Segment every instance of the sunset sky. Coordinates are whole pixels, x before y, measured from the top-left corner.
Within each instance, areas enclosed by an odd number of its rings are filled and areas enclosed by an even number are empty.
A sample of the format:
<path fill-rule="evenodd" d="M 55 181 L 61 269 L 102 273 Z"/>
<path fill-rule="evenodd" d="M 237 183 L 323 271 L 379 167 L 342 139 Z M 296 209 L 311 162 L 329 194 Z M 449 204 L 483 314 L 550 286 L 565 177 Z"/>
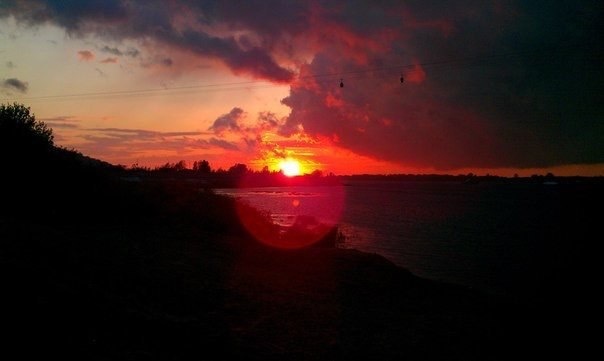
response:
<path fill-rule="evenodd" d="M 603 25 L 604 1 L 360 1 L 347 0 L 337 1 L 127 1 L 113 0 L 65 1 L 11 0 L 0 3 L 0 103 L 22 102 L 53 129 L 57 144 L 115 164 L 157 166 L 167 162 L 208 160 L 213 168 L 228 168 L 236 163 L 245 163 L 255 170 L 267 166 L 274 171 L 285 158 L 297 159 L 306 173 L 317 169 L 338 174 L 371 173 L 466 173 L 510 175 L 552 172 L 562 175 L 604 175 Z"/>

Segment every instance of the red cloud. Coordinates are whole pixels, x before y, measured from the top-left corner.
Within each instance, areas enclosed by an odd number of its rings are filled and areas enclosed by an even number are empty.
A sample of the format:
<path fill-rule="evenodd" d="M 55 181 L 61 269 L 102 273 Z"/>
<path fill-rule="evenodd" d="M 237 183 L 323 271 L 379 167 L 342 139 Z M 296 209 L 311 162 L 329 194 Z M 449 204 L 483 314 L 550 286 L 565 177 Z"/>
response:
<path fill-rule="evenodd" d="M 116 63 L 118 62 L 117 58 L 113 58 L 109 57 L 107 58 L 100 61 L 100 62 L 105 64 L 112 63 Z"/>
<path fill-rule="evenodd" d="M 406 72 L 404 80 L 409 82 L 418 84 L 423 82 L 424 81 L 426 77 L 426 73 L 420 64 L 415 64 L 412 69 Z"/>
<path fill-rule="evenodd" d="M 341 107 L 345 104 L 344 103 L 340 97 L 335 96 L 330 92 L 328 92 L 325 98 L 325 103 L 328 108 L 337 108 Z"/>
<path fill-rule="evenodd" d="M 87 50 L 82 50 L 77 52 L 79 60 L 82 61 L 86 61 L 86 62 L 94 60 L 95 56 L 91 51 Z"/>
<path fill-rule="evenodd" d="M 273 1 L 268 7 L 264 1 L 221 1 L 207 2 L 174 0 L 165 2 L 107 1 L 89 1 L 77 6 L 60 6 L 57 1 L 11 2 L 0 13 L 0 17 L 12 16 L 25 25 L 52 24 L 63 28 L 71 35 L 108 41 L 137 43 L 141 48 L 140 59 L 160 59 L 163 68 L 184 73 L 201 62 L 218 61 L 235 73 L 292 85 L 290 96 L 282 101 L 292 109 L 286 123 L 278 125 L 280 135 L 291 135 L 304 130 L 313 136 L 339 140 L 338 144 L 358 154 L 428 167 L 524 166 L 529 167 L 582 162 L 601 163 L 604 158 L 601 97 L 602 79 L 599 60 L 604 52 L 601 42 L 595 40 L 601 31 L 601 12 L 589 1 L 569 2 L 566 11 L 557 6 L 533 6 L 529 0 L 514 2 L 440 2 L 436 5 L 423 1 Z M 237 114 L 228 114 L 215 123 L 213 130 L 250 133 L 238 123 Z M 98 50 L 117 56 L 128 55 L 122 49 L 103 47 Z M 95 55 L 86 49 L 77 53 L 80 61 L 92 61 Z M 345 88 L 339 88 L 339 78 L 344 77 Z M 399 80 L 401 70 L 406 78 L 402 85 Z M 140 56 L 136 48 L 130 56 Z"/>
<path fill-rule="evenodd" d="M 425 72 L 419 64 L 408 74 L 404 83 L 400 85 L 399 76 L 388 74 L 360 73 L 340 88 L 337 81 L 326 82 L 316 81 L 311 88 L 302 86 L 292 87 L 290 95 L 282 101 L 293 110 L 281 130 L 284 135 L 290 134 L 301 126 L 308 135 L 319 138 L 327 137 L 339 146 L 369 157 L 397 162 L 409 166 L 451 169 L 471 164 L 477 166 L 490 166 L 498 153 L 499 143 L 488 120 L 478 113 L 443 99 L 435 101 L 431 95 L 438 91 L 425 85 Z M 309 67 L 317 74 L 326 73 L 324 66 L 338 65 L 355 68 L 350 62 L 343 62 L 331 53 L 317 57 Z"/>

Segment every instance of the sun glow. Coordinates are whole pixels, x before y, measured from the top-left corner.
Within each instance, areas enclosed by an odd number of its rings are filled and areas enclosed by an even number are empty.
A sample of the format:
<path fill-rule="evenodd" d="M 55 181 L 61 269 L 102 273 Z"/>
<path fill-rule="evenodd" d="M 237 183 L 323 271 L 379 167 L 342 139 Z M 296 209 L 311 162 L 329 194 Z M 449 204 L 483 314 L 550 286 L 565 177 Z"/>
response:
<path fill-rule="evenodd" d="M 279 168 L 283 173 L 286 176 L 291 177 L 295 176 L 300 175 L 300 164 L 297 160 L 289 158 L 284 160 L 279 163 Z"/>

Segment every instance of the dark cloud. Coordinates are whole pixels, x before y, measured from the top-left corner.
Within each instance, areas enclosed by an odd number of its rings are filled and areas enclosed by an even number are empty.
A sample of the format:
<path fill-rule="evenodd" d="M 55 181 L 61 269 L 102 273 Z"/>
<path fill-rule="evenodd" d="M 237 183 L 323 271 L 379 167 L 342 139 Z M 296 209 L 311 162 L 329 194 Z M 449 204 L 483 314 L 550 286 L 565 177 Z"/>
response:
<path fill-rule="evenodd" d="M 221 37 L 212 36 L 206 33 L 198 31 L 189 30 L 182 32 L 158 32 L 158 39 L 175 47 L 189 51 L 199 55 L 220 59 L 236 73 L 247 73 L 257 77 L 272 80 L 278 82 L 285 82 L 290 81 L 293 77 L 293 72 L 278 65 L 269 53 L 264 49 L 257 47 L 249 49 L 242 49 L 233 36 Z"/>
<path fill-rule="evenodd" d="M 173 65 L 173 63 L 172 59 L 168 58 L 165 58 L 160 61 L 161 64 L 167 67 L 169 67 Z"/>
<path fill-rule="evenodd" d="M 90 22 L 94 22 L 110 24 L 116 24 L 120 22 L 126 21 L 129 15 L 126 6 L 126 2 L 118 0 L 91 0 L 87 1 L 71 0 L 53 0 L 41 1 L 31 0 L 29 1 L 19 1 L 9 2 L 9 6 L 4 6 L 0 11 L 0 16 L 15 15 L 19 20 L 34 24 L 45 22 L 53 22 L 63 27 L 73 33 L 79 32 L 88 27 Z"/>
<path fill-rule="evenodd" d="M 9 79 L 4 79 L 0 84 L 1 87 L 10 91 L 16 91 L 22 93 L 27 93 L 29 86 L 28 82 L 25 82 L 15 78 L 7 78 Z"/>
<path fill-rule="evenodd" d="M 89 131 L 100 132 L 107 136 L 114 137 L 134 137 L 140 139 L 146 138 L 167 137 L 179 137 L 194 136 L 203 135 L 209 133 L 199 132 L 162 132 L 146 130 L 138 129 L 116 128 L 90 128 Z"/>
<path fill-rule="evenodd" d="M 226 141 L 222 139 L 212 138 L 211 137 L 209 141 L 208 142 L 210 145 L 228 150 L 237 150 L 239 149 L 236 144 Z"/>
<path fill-rule="evenodd" d="M 268 111 L 264 111 L 259 113 L 254 122 L 241 126 L 237 121 L 236 127 L 227 128 L 232 132 L 238 133 L 243 136 L 248 144 L 254 142 L 262 136 L 265 132 L 278 130 L 285 122 L 287 118 L 278 118 L 276 114 Z"/>
<path fill-rule="evenodd" d="M 238 131 L 241 129 L 239 123 L 244 115 L 244 112 L 241 108 L 235 107 L 228 113 L 222 115 L 215 120 L 213 124 L 209 129 L 220 135 L 227 130 L 234 131 Z"/>
<path fill-rule="evenodd" d="M 334 144 L 361 154 L 406 165 L 446 170 L 465 167 L 541 167 L 565 164 L 604 162 L 604 112 L 602 106 L 602 72 L 599 60 L 603 54 L 602 45 L 592 40 L 602 20 L 602 6 L 595 2 L 575 2 L 560 10 L 561 3 L 555 6 L 533 5 L 526 2 L 515 2 L 507 5 L 478 2 L 472 6 L 451 2 L 439 7 L 426 7 L 423 2 L 409 2 L 399 13 L 404 21 L 392 33 L 401 35 L 397 42 L 375 43 L 376 48 L 390 46 L 389 51 L 358 53 L 354 41 L 348 46 L 347 57 L 332 48 L 324 48 L 316 52 L 312 62 L 301 69 L 301 79 L 291 87 L 290 95 L 282 102 L 292 109 L 287 121 L 281 128 L 281 134 L 288 135 L 304 130 L 308 135 L 330 139 Z M 383 24 L 389 24 L 394 11 L 384 15 Z M 345 86 L 340 89 L 338 72 L 343 73 Z M 334 74 L 334 76 L 305 77 L 306 74 Z M 399 78 L 401 70 L 408 81 L 400 85 Z M 355 9 L 348 9 L 348 18 L 355 19 L 354 15 Z M 351 29 L 362 25 L 351 23 Z M 399 63 L 400 68 L 390 66 Z"/>
<path fill-rule="evenodd" d="M 174 62 L 171 58 L 163 56 L 156 56 L 144 59 L 141 60 L 141 66 L 145 68 L 149 68 L 157 66 L 166 67 L 171 67 L 175 63 Z"/>
<path fill-rule="evenodd" d="M 86 134 L 81 137 L 87 142 L 78 145 L 78 149 L 88 154 L 94 154 L 99 153 L 109 158 L 118 157 L 131 158 L 147 152 L 170 151 L 180 154 L 186 154 L 195 149 L 206 149 L 210 147 L 195 140 L 186 138 L 170 138 L 166 139 L 156 138 L 147 138 L 139 139 L 132 135 L 125 135 L 113 134 L 109 136 L 102 134 Z"/>
<path fill-rule="evenodd" d="M 120 49 L 116 47 L 112 47 L 105 45 L 99 49 L 101 52 L 108 53 L 117 56 L 123 56 L 136 57 L 141 53 L 135 48 L 128 48 L 125 50 L 120 50 Z"/>
<path fill-rule="evenodd" d="M 187 2 L 183 1 L 167 2 L 159 1 L 135 2 L 114 0 L 110 1 L 99 0 L 89 1 L 32 0 L 20 2 L 12 2 L 0 8 L 0 17 L 14 15 L 20 22 L 31 24 L 52 23 L 62 27 L 73 36 L 93 35 L 100 38 L 118 41 L 129 39 L 158 45 L 152 48 L 167 48 L 194 54 L 201 57 L 218 59 L 237 73 L 245 74 L 278 82 L 287 82 L 293 78 L 294 73 L 276 61 L 271 47 L 264 40 L 255 46 L 241 46 L 232 31 L 210 33 L 199 29 L 208 22 L 226 25 L 225 29 L 237 30 L 243 24 L 223 11 L 215 11 L 213 2 Z M 276 18 L 269 5 L 260 2 L 260 6 L 251 6 L 252 13 L 245 13 L 236 8 L 241 18 L 268 15 L 272 18 Z M 104 51 L 118 55 L 119 49 L 107 47 Z M 293 11 L 282 5 L 278 7 L 289 12 Z M 261 25 L 258 20 L 254 25 Z M 138 53 L 131 52 L 132 57 Z M 249 31 L 256 32 L 255 28 Z"/>
<path fill-rule="evenodd" d="M 140 51 L 135 48 L 128 48 L 122 53 L 126 56 L 132 57 L 134 58 L 139 56 L 140 52 Z"/>
<path fill-rule="evenodd" d="M 102 47 L 101 46 L 100 51 L 114 55 L 118 56 L 122 56 L 123 54 L 124 53 L 117 48 L 115 47 L 110 47 L 106 45 Z"/>
<path fill-rule="evenodd" d="M 127 159 L 153 153 L 166 151 L 175 153 L 179 156 L 184 156 L 196 150 L 217 148 L 231 150 L 236 150 L 237 146 L 230 142 L 212 137 L 206 139 L 198 137 L 213 134 L 205 132 L 186 131 L 176 132 L 162 132 L 139 129 L 115 128 L 79 128 L 83 135 L 80 136 L 86 141 L 77 145 L 78 149 L 88 154 L 102 154 L 105 158 Z"/>
<path fill-rule="evenodd" d="M 228 1 L 52 1 L 31 0 L 10 2 L 0 8 L 0 17 L 13 16 L 23 24 L 51 23 L 62 27 L 73 36 L 97 37 L 104 44 L 139 44 L 147 65 L 181 66 L 182 55 L 220 60 L 235 73 L 291 84 L 290 95 L 282 102 L 292 109 L 286 121 L 265 114 L 258 119 L 258 124 L 244 129 L 239 122 L 243 113 L 229 113 L 217 119 L 210 129 L 218 134 L 228 130 L 242 133 L 251 145 L 257 142 L 254 132 L 278 127 L 281 134 L 288 136 L 302 131 L 359 154 L 412 166 L 451 169 L 461 167 L 536 167 L 574 163 L 604 163 L 603 85 L 601 27 L 604 22 L 604 3 L 596 0 L 562 1 L 533 0 L 440 2 L 436 5 L 425 1 L 343 1 L 318 2 L 302 0 Z M 138 51 L 127 55 L 125 50 L 107 45 L 98 50 L 114 56 L 138 56 Z M 337 86 L 344 77 L 344 88 Z M 398 82 L 402 72 L 405 83 Z"/>
<path fill-rule="evenodd" d="M 272 149 L 276 145 L 267 143 L 263 138 L 263 134 L 268 131 L 276 131 L 285 121 L 285 119 L 279 119 L 273 112 L 260 112 L 254 123 L 243 125 L 240 121 L 245 116 L 245 112 L 241 109 L 235 106 L 229 113 L 222 115 L 215 120 L 213 125 L 209 129 L 219 136 L 223 136 L 227 132 L 239 138 L 239 142 L 245 144 L 244 150 L 249 153 L 262 152 L 269 148 Z M 224 141 L 223 139 L 213 138 L 209 140 L 209 144 L 229 150 L 242 150 L 235 143 Z"/>
<path fill-rule="evenodd" d="M 75 129 L 79 128 L 79 120 L 71 116 L 55 116 L 57 117 L 45 118 L 41 118 L 40 121 L 42 121 L 49 127 L 54 129 L 56 128 Z"/>
<path fill-rule="evenodd" d="M 274 113 L 270 112 L 261 112 L 258 116 L 258 123 L 260 126 L 260 128 L 267 128 L 271 129 L 276 127 L 280 125 L 282 122 Z"/>

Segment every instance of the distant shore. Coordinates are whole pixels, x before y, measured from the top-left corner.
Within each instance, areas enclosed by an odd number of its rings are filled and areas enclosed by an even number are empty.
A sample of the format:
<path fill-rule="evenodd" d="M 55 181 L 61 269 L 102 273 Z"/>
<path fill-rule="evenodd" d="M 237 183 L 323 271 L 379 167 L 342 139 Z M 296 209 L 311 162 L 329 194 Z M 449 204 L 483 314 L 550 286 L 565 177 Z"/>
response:
<path fill-rule="evenodd" d="M 460 174 L 456 175 L 438 174 L 392 174 L 382 175 L 376 174 L 338 175 L 331 174 L 325 175 L 319 173 L 288 177 L 279 172 L 266 173 L 258 172 L 251 172 L 240 174 L 233 174 L 226 172 L 211 172 L 201 173 L 188 169 L 167 171 L 163 170 L 123 169 L 121 171 L 123 181 L 138 182 L 143 180 L 152 181 L 178 181 L 195 182 L 207 188 L 283 187 L 292 186 L 322 186 L 345 185 L 359 181 L 390 182 L 450 182 L 467 184 L 490 183 L 555 185 L 560 184 L 604 184 L 604 176 L 595 177 L 575 176 L 534 175 L 527 177 L 505 177 L 489 175 Z"/>

